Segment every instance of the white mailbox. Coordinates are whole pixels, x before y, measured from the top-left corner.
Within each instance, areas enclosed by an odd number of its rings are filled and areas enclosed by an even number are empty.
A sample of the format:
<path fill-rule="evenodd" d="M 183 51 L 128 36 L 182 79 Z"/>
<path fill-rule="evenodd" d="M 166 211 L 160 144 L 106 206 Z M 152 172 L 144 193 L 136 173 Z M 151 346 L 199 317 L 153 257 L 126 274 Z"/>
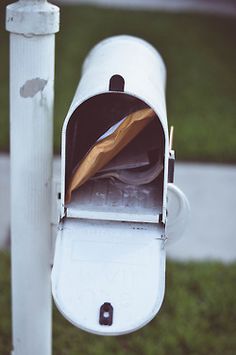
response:
<path fill-rule="evenodd" d="M 156 315 L 162 304 L 165 286 L 166 240 L 183 231 L 188 215 L 189 207 L 185 196 L 173 183 L 173 166 L 174 152 L 170 150 L 166 111 L 165 94 L 166 72 L 162 58 L 152 46 L 143 40 L 129 36 L 116 36 L 104 40 L 93 48 L 86 59 L 82 71 L 82 76 L 74 98 L 64 123 L 62 134 L 61 214 L 57 237 L 52 275 L 52 292 L 57 307 L 68 320 L 80 328 L 93 333 L 104 335 L 118 335 L 128 333 L 138 329 L 146 324 Z M 170 208 L 169 221 L 167 212 Z"/>

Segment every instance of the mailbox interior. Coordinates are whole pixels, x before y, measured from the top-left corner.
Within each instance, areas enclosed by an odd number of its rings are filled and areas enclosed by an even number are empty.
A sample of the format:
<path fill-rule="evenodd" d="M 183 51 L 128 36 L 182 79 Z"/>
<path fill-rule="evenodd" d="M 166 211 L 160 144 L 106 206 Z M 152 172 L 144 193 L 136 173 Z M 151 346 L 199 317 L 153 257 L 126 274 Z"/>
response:
<path fill-rule="evenodd" d="M 71 201 L 64 205 L 67 217 L 78 218 L 130 221 L 135 222 L 147 222 L 154 223 L 159 221 L 159 217 L 162 213 L 163 199 L 164 169 L 154 182 L 145 185 L 133 186 L 107 179 L 93 181 L 89 181 L 73 192 Z M 67 125 L 65 132 L 65 168 L 64 181 L 65 187 L 64 191 L 67 191 L 68 185 L 72 175 L 81 160 L 95 143 L 99 137 L 107 131 L 112 126 L 128 115 L 141 109 L 150 107 L 145 102 L 131 95 L 121 92 L 109 92 L 97 95 L 83 102 L 73 113 Z M 157 158 L 161 160 L 164 168 L 164 145 L 165 143 L 163 129 L 157 115 L 131 143 L 140 152 L 147 142 L 152 142 L 156 148 L 148 153 L 151 160 L 156 161 Z M 65 201 L 65 196 L 62 196 L 62 200 Z"/>

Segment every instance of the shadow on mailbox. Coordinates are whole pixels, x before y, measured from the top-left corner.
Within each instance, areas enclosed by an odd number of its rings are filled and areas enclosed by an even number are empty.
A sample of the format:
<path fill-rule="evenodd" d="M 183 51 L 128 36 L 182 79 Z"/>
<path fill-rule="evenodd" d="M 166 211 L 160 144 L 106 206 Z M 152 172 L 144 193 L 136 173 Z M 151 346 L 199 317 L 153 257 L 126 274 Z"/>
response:
<path fill-rule="evenodd" d="M 165 85 L 166 75 L 164 63 L 158 52 L 146 42 L 138 38 L 127 36 L 117 36 L 106 39 L 92 49 L 85 61 L 80 82 L 63 127 L 62 138 L 62 179 L 61 212 L 59 228 L 56 243 L 52 280 L 53 297 L 58 308 L 69 321 L 84 330 L 101 335 L 116 335 L 128 333 L 138 329 L 148 323 L 156 314 L 161 306 L 164 294 L 165 282 L 165 242 L 168 237 L 172 237 L 183 232 L 189 212 L 189 207 L 186 197 L 173 183 L 173 172 L 174 152 L 170 149 L 169 142 L 165 100 Z"/>

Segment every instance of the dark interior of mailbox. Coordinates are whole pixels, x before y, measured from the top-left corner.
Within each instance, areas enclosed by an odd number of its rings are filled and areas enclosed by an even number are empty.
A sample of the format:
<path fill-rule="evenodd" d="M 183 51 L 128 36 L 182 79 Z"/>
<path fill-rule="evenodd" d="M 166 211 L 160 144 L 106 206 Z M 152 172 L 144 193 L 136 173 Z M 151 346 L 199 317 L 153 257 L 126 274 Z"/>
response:
<path fill-rule="evenodd" d="M 73 191 L 71 199 L 66 205 L 68 217 L 96 218 L 95 214 L 99 213 L 98 218 L 131 221 L 158 222 L 158 217 L 162 212 L 163 197 L 164 135 L 162 125 L 157 117 L 148 123 L 142 131 L 130 142 L 100 171 L 77 189 Z M 66 133 L 66 151 L 65 192 L 67 190 L 73 175 L 82 160 L 103 134 L 113 126 L 132 113 L 149 107 L 142 101 L 128 94 L 112 92 L 98 95 L 88 100 L 79 106 L 73 114 L 68 123 Z M 159 166 L 159 173 L 155 173 L 155 166 Z"/>

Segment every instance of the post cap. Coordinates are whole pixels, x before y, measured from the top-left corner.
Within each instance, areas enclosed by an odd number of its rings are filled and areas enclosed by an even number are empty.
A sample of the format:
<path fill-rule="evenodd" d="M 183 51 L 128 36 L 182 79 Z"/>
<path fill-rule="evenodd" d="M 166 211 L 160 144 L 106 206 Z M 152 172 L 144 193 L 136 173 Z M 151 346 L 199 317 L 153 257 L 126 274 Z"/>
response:
<path fill-rule="evenodd" d="M 26 36 L 42 35 L 46 35 L 55 33 L 59 31 L 59 7 L 42 0 L 40 1 L 31 0 L 25 1 L 26 0 L 21 0 L 6 6 L 6 30 L 12 33 L 22 34 Z"/>

